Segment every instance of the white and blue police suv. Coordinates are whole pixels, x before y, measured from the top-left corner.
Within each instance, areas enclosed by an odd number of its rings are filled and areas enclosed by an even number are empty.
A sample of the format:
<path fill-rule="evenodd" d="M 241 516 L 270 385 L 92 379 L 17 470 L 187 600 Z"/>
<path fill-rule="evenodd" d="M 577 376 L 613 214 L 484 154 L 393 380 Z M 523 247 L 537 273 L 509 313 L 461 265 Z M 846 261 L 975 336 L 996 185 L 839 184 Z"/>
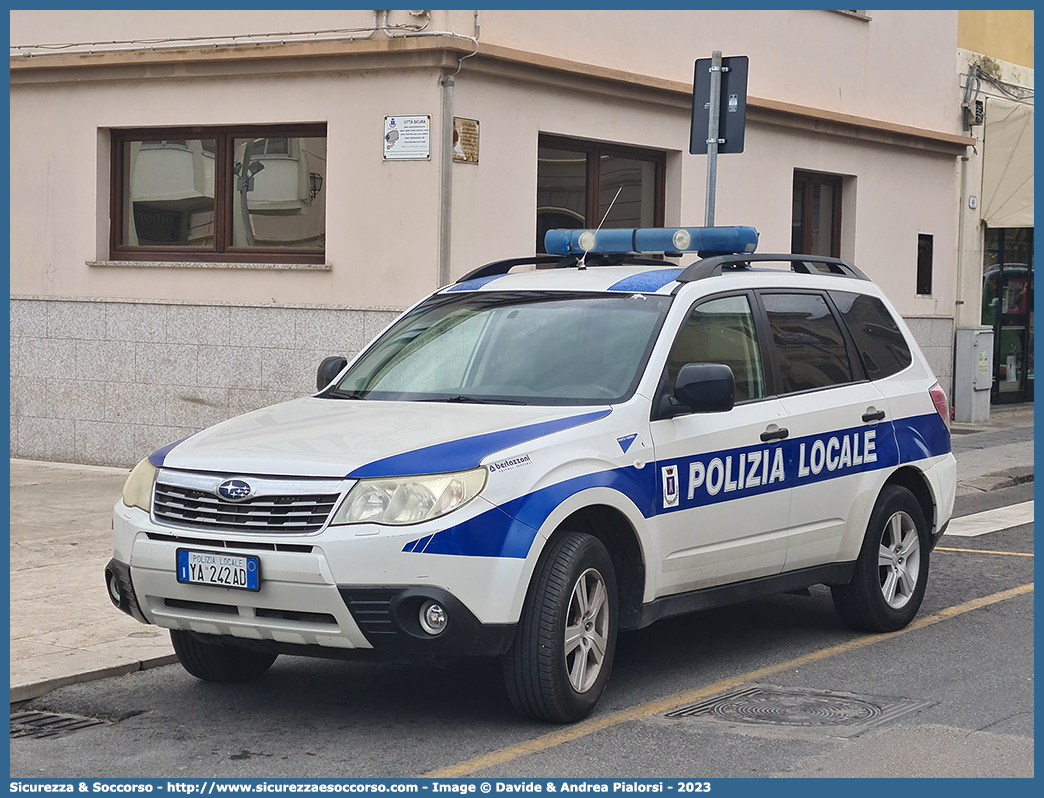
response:
<path fill-rule="evenodd" d="M 114 553 L 105 575 L 112 602 L 140 621 L 167 627 L 181 665 L 204 681 L 241 681 L 261 676 L 280 653 L 337 657 L 418 658 L 481 655 L 502 658 L 507 691 L 517 711 L 545 721 L 572 722 L 592 712 L 608 681 L 618 632 L 643 628 L 661 618 L 820 583 L 829 585 L 841 619 L 858 630 L 898 630 L 915 617 L 927 584 L 929 555 L 953 512 L 956 464 L 950 450 L 947 399 L 905 325 L 876 286 L 848 262 L 819 256 L 754 254 L 758 233 L 750 227 L 548 232 L 545 256 L 492 263 L 433 293 L 404 314 L 351 362 L 329 357 L 319 368 L 317 394 L 236 417 L 157 451 L 134 467 L 114 512 Z M 700 253 L 685 268 L 637 253 Z"/>

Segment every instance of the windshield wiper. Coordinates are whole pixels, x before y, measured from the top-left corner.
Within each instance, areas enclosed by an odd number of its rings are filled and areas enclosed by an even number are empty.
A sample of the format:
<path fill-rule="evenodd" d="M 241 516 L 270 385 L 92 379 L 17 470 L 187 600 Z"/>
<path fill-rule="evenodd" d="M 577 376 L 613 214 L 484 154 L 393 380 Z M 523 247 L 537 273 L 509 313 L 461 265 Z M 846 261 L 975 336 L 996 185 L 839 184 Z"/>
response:
<path fill-rule="evenodd" d="M 428 398 L 418 401 L 429 402 L 464 403 L 499 404 L 524 405 L 527 403 L 519 400 L 491 397 L 480 397 L 458 394 L 435 398 Z"/>
<path fill-rule="evenodd" d="M 365 393 L 357 391 L 345 392 L 334 389 L 325 394 L 324 398 L 332 398 L 352 400 L 365 400 L 367 397 Z"/>

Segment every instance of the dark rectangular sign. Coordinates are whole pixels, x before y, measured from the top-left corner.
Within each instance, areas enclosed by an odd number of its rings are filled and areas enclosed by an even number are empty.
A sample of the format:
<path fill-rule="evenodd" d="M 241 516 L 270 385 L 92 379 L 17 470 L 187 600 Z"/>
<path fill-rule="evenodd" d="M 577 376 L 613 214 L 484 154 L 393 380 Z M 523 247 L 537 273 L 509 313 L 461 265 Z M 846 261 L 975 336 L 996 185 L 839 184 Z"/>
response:
<path fill-rule="evenodd" d="M 721 91 L 719 123 L 719 140 L 718 153 L 738 153 L 743 151 L 744 139 L 748 67 L 749 60 L 747 56 L 722 57 Z M 709 117 L 711 76 L 710 71 L 712 59 L 706 58 L 695 61 L 693 105 L 689 153 L 694 154 L 707 154 L 707 137 Z"/>

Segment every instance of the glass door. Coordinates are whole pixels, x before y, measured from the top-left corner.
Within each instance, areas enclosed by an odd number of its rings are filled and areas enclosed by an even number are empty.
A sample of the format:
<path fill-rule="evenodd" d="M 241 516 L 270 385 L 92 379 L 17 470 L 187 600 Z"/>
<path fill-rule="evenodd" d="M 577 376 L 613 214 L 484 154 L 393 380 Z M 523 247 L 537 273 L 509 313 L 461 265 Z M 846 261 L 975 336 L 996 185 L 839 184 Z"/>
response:
<path fill-rule="evenodd" d="M 982 323 L 994 329 L 994 376 L 992 399 L 994 404 L 1033 401 L 1033 322 L 1034 300 L 1033 265 L 1033 230 L 1029 228 L 1004 229 L 987 229 L 985 240 L 984 277 L 982 303 Z"/>

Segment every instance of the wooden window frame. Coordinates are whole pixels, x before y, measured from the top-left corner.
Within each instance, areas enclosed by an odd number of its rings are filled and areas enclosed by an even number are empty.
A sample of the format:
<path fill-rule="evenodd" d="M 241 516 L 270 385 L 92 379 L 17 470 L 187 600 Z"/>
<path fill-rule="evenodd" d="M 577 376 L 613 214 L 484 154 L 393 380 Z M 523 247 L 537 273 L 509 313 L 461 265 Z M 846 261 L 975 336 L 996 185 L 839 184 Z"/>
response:
<path fill-rule="evenodd" d="M 262 125 L 116 129 L 111 130 L 110 211 L 109 257 L 115 261 L 148 261 L 262 263 L 326 263 L 325 250 L 284 247 L 232 247 L 234 166 L 234 139 L 247 138 L 327 138 L 326 123 L 315 124 Z M 130 246 L 122 243 L 124 224 L 124 144 L 130 141 L 155 141 L 185 139 L 215 139 L 214 243 L 211 247 L 169 246 Z"/>
<path fill-rule="evenodd" d="M 834 188 L 834 204 L 831 222 L 831 234 L 832 250 L 829 257 L 841 258 L 841 219 L 843 199 L 843 178 L 838 175 L 795 170 L 791 190 L 793 196 L 793 187 L 799 183 L 804 185 L 802 209 L 802 250 L 793 254 L 811 254 L 812 238 L 811 220 L 812 216 L 813 187 L 817 185 L 828 185 Z"/>
<path fill-rule="evenodd" d="M 666 167 L 666 153 L 658 150 L 543 134 L 540 134 L 537 149 L 544 147 L 580 153 L 586 155 L 586 227 L 593 228 L 600 223 L 600 156 L 605 155 L 645 161 L 653 163 L 655 167 L 654 207 L 654 227 L 664 227 Z"/>

